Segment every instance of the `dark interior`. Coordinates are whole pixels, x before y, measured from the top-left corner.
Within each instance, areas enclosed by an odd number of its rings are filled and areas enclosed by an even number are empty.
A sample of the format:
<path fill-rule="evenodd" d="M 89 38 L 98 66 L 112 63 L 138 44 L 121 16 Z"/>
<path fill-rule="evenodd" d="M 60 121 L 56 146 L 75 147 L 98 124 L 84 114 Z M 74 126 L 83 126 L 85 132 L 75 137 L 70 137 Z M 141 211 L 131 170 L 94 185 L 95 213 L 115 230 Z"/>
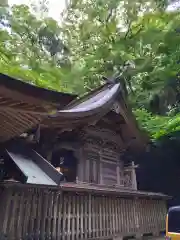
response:
<path fill-rule="evenodd" d="M 54 167 L 59 168 L 60 168 L 60 170 L 63 174 L 65 178 L 65 181 L 70 182 L 75 182 L 76 180 L 77 164 L 77 160 L 75 156 L 74 155 L 73 151 L 65 149 L 61 149 L 59 150 L 54 152 L 52 156 L 52 162 L 51 162 Z"/>
<path fill-rule="evenodd" d="M 27 178 L 17 166 L 12 160 L 9 156 L 5 150 L 0 153 L 0 181 L 5 181 L 9 180 L 16 181 L 24 183 L 26 183 Z"/>
<path fill-rule="evenodd" d="M 141 190 L 156 192 L 161 192 L 166 194 L 172 197 L 168 202 L 169 207 L 174 206 L 180 205 L 180 193 L 179 189 L 180 183 L 180 150 L 179 152 L 180 144 L 180 130 L 171 136 L 169 135 L 158 140 L 155 144 L 151 145 L 148 151 L 141 156 L 137 157 L 137 163 L 139 164 L 139 168 L 137 169 L 137 173 L 138 189 Z"/>

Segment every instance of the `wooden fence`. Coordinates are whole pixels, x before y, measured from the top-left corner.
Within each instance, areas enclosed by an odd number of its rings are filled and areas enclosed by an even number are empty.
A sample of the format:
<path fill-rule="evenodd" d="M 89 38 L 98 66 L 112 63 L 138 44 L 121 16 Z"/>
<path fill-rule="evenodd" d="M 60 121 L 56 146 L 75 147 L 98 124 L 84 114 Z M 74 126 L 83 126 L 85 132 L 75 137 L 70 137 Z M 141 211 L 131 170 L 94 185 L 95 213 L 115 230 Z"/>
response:
<path fill-rule="evenodd" d="M 114 237 L 112 236 L 124 236 L 142 233 L 157 233 L 165 229 L 165 220 L 166 208 L 165 201 L 161 200 L 136 199 L 132 197 L 132 199 L 112 196 L 103 196 L 87 193 L 86 194 L 52 190 L 48 190 L 33 188 L 18 188 L 10 187 L 8 188 L 1 188 L 0 199 L 0 233 L 7 235 L 7 240 L 17 240 L 21 239 L 36 240 L 43 240 L 47 239 L 58 240 L 102 239 L 109 239 Z"/>

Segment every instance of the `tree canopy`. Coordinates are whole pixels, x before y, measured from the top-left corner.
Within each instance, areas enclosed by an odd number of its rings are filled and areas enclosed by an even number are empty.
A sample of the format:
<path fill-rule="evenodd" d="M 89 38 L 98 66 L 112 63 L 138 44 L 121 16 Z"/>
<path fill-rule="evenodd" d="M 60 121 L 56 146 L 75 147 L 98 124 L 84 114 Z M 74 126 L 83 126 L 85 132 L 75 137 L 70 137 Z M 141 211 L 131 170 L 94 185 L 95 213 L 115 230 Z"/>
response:
<path fill-rule="evenodd" d="M 177 129 L 179 121 L 180 81 L 179 65 L 180 61 L 179 53 L 180 45 L 180 30 L 179 26 L 180 12 L 176 11 L 167 12 L 167 0 L 140 0 L 136 1 L 108 0 L 71 0 L 62 14 L 61 21 L 58 22 L 44 14 L 38 14 L 26 5 L 8 6 L 5 0 L 0 6 L 0 71 L 7 74 L 39 86 L 66 92 L 82 94 L 102 84 L 102 76 L 110 77 L 116 73 L 121 75 L 120 79 L 123 90 L 127 95 L 140 125 L 148 131 L 152 139 L 156 139 L 162 135 Z M 35 10 L 47 11 L 47 1 L 41 2 L 39 6 L 33 5 Z"/>

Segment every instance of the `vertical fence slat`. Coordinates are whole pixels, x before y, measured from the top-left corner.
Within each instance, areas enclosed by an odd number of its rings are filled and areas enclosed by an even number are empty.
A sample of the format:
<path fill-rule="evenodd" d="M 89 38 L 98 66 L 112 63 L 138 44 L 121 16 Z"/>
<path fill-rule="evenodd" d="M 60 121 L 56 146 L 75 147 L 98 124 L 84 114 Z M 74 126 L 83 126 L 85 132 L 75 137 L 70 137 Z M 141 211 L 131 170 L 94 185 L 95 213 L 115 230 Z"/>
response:
<path fill-rule="evenodd" d="M 41 218 L 40 234 L 40 238 L 42 238 L 42 239 L 46 237 L 46 222 L 47 218 L 48 202 L 48 194 L 46 191 L 43 193 L 43 197 L 44 201 L 42 205 Z"/>
<path fill-rule="evenodd" d="M 57 217 L 56 222 L 57 220 L 57 228 L 55 229 L 57 229 L 56 233 L 57 231 L 56 238 L 58 240 L 60 240 L 62 232 L 62 207 L 63 195 L 60 193 L 58 193 L 57 204 L 58 202 L 57 211 Z"/>
<path fill-rule="evenodd" d="M 75 225 L 76 211 L 76 197 L 74 196 L 72 196 L 72 229 L 71 230 L 72 240 L 75 240 Z"/>
<path fill-rule="evenodd" d="M 94 196 L 94 220 L 93 220 L 95 224 L 94 225 L 94 237 L 97 238 L 98 238 L 98 230 L 99 232 L 98 225 L 98 218 L 99 216 L 97 208 L 98 208 L 98 201 L 97 203 L 98 196 Z"/>
<path fill-rule="evenodd" d="M 12 215 L 12 216 L 10 220 L 9 228 L 10 232 L 9 238 L 13 240 L 14 239 L 16 238 L 16 233 L 15 235 L 16 229 L 16 225 L 15 227 L 16 221 L 16 216 L 17 218 L 16 212 L 17 214 L 18 199 L 19 195 L 18 197 L 18 192 L 15 192 L 14 190 L 11 200 L 11 212 L 9 214 L 9 218 L 11 213 Z"/>
<path fill-rule="evenodd" d="M 26 237 L 28 236 L 28 228 L 29 224 L 30 212 L 31 208 L 30 210 L 30 203 L 31 199 L 29 199 L 31 195 L 30 193 L 29 195 L 30 189 L 27 189 L 24 194 L 24 207 L 25 211 L 24 209 L 25 212 L 23 224 L 23 236 Z"/>
<path fill-rule="evenodd" d="M 103 219 L 103 198 L 98 198 L 99 212 L 99 237 L 102 237 L 103 235 L 103 227 L 102 223 Z"/>
<path fill-rule="evenodd" d="M 102 218 L 103 216 L 102 224 L 103 222 L 102 227 L 102 237 L 105 237 L 106 235 L 106 230 L 105 232 L 106 228 L 106 207 L 105 202 L 105 198 L 103 195 L 102 200 L 102 216 L 103 214 Z"/>
<path fill-rule="evenodd" d="M 80 211 L 79 213 L 80 209 L 80 196 L 77 195 L 76 198 L 76 212 L 77 216 L 76 223 L 76 239 L 79 239 L 80 237 L 80 223 L 79 225 L 80 221 Z"/>
<path fill-rule="evenodd" d="M 67 194 L 68 193 L 64 194 L 63 199 L 63 211 L 62 226 L 62 240 L 65 240 L 66 239 L 67 231 L 67 223 L 66 225 L 67 221 L 67 204 L 68 206 L 67 199 Z"/>
<path fill-rule="evenodd" d="M 84 210 L 85 218 L 84 227 L 85 235 L 84 236 L 86 240 L 88 236 L 88 197 L 89 196 L 85 195 L 84 202 Z"/>
<path fill-rule="evenodd" d="M 52 215 L 52 239 L 56 239 L 56 234 L 57 218 L 58 214 L 57 210 L 58 204 L 58 196 L 57 192 L 54 192 L 53 195 L 53 200 Z"/>
<path fill-rule="evenodd" d="M 70 240 L 71 236 L 71 221 L 72 217 L 71 213 L 72 205 L 72 197 L 69 193 L 68 195 L 67 202 L 69 202 L 68 206 L 67 207 L 67 240 Z"/>
<path fill-rule="evenodd" d="M 92 232 L 92 227 L 91 223 L 92 219 L 92 195 L 90 194 L 88 194 L 88 202 L 89 200 L 88 205 L 88 216 L 89 214 L 88 221 L 88 233 L 89 231 L 88 237 L 91 238 Z"/>
<path fill-rule="evenodd" d="M 122 217 L 121 208 L 122 202 L 121 204 L 121 200 L 119 197 L 117 200 L 118 209 L 117 213 L 118 227 L 118 234 L 122 234 L 122 223 L 121 219 Z"/>
<path fill-rule="evenodd" d="M 84 216 L 83 201 L 83 196 L 80 196 L 80 238 L 83 239 L 84 233 Z"/>
<path fill-rule="evenodd" d="M 0 198 L 1 203 L 0 210 L 1 208 L 1 213 L 0 220 L 1 218 L 0 232 L 3 234 L 8 234 L 9 226 L 8 227 L 8 222 L 9 218 L 8 220 L 9 215 L 8 214 L 10 207 L 12 194 L 11 189 L 7 189 L 2 191 L 1 200 Z"/>
<path fill-rule="evenodd" d="M 22 233 L 23 223 L 24 225 L 23 221 L 24 213 L 25 215 L 24 208 L 24 200 L 23 202 L 24 198 L 24 194 L 22 190 L 20 193 L 19 200 L 19 207 L 17 217 L 17 239 L 21 239 L 22 237 Z"/>
<path fill-rule="evenodd" d="M 37 202 L 36 217 L 36 222 L 35 229 L 36 239 L 38 240 L 40 237 L 40 231 L 41 215 L 41 207 L 43 203 L 44 205 L 43 195 L 42 197 L 42 192 L 39 188 L 39 190 L 37 194 Z"/>

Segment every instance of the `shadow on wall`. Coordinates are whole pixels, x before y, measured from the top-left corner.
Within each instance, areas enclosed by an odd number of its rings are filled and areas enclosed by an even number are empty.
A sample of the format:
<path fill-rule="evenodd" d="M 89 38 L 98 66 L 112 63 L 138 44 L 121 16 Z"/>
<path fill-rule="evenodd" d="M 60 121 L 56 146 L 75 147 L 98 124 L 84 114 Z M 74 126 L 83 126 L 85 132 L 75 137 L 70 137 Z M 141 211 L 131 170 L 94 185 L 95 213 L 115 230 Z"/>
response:
<path fill-rule="evenodd" d="M 173 197 L 173 199 L 169 201 L 169 206 L 176 205 L 180 205 L 180 131 L 173 133 L 169 135 L 164 136 L 156 141 L 156 142 L 152 144 L 149 151 L 143 154 L 138 161 L 140 166 L 137 170 L 137 178 L 138 186 L 139 190 L 153 191 L 158 192 L 162 192 L 169 195 Z"/>

